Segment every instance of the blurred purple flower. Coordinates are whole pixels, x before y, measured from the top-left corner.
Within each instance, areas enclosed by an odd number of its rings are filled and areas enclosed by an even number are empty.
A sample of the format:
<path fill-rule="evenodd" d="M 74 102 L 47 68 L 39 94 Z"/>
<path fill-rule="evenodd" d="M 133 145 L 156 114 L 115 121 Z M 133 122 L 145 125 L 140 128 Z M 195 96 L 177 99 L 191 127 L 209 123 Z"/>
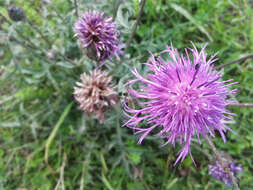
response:
<path fill-rule="evenodd" d="M 74 26 L 75 36 L 78 36 L 81 45 L 86 51 L 87 56 L 91 59 L 98 61 L 104 62 L 106 58 L 111 58 L 114 54 L 119 59 L 118 55 L 123 53 L 121 50 L 123 44 L 120 43 L 120 36 L 116 28 L 116 23 L 112 21 L 112 17 L 103 18 L 104 13 L 102 12 L 99 13 L 94 11 L 90 11 L 83 13 L 82 17 L 78 19 Z"/>
<path fill-rule="evenodd" d="M 131 108 L 125 103 L 124 107 L 127 115 L 130 119 L 123 125 L 135 130 L 135 134 L 143 133 L 138 142 L 140 144 L 149 133 L 154 130 L 158 132 L 157 136 L 168 139 L 164 145 L 170 143 L 175 146 L 175 142 L 184 145 L 180 151 L 175 164 L 181 159 L 181 163 L 189 152 L 193 161 L 190 149 L 192 136 L 196 136 L 201 144 L 200 135 L 208 135 L 215 137 L 214 130 L 218 130 L 224 141 L 226 140 L 224 133 L 228 128 L 225 123 L 232 120 L 231 114 L 226 108 L 226 104 L 233 102 L 226 97 L 236 92 L 236 90 L 229 90 L 228 87 L 235 83 L 225 84 L 233 80 L 220 81 L 223 75 L 214 69 L 212 63 L 216 61 L 215 55 L 207 59 L 207 55 L 204 50 L 205 46 L 199 53 L 194 45 L 193 49 L 185 49 L 186 57 L 171 46 L 166 48 L 161 54 L 169 53 L 169 60 L 165 60 L 160 55 L 157 59 L 151 52 L 151 60 L 145 65 L 148 65 L 150 72 L 145 78 L 140 75 L 135 68 L 132 73 L 138 78 L 129 82 L 130 86 L 129 92 L 143 108 L 137 109 Z M 136 92 L 131 86 L 137 81 L 142 83 Z M 152 125 L 147 128 L 141 128 L 137 125 L 143 121 L 146 125 Z"/>
<path fill-rule="evenodd" d="M 208 165 L 209 175 L 211 175 L 217 179 L 222 181 L 228 186 L 232 186 L 232 182 L 229 175 L 218 161 L 217 162 L 216 160 L 215 165 Z M 231 174 L 235 176 L 236 173 L 239 173 L 243 171 L 241 165 L 236 166 L 235 163 L 236 162 L 231 162 L 227 164 L 227 169 L 229 169 L 231 173 Z"/>

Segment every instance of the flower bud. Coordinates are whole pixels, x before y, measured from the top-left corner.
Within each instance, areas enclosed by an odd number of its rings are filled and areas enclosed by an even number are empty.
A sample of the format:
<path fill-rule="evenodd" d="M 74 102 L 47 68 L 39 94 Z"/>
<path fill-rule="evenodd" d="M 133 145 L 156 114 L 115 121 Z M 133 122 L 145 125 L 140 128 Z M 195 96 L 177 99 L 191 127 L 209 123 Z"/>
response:
<path fill-rule="evenodd" d="M 11 20 L 15 21 L 17 21 L 15 22 L 20 21 L 25 19 L 25 13 L 23 9 L 23 8 L 20 7 L 15 5 L 12 5 L 8 7 L 8 14 Z"/>

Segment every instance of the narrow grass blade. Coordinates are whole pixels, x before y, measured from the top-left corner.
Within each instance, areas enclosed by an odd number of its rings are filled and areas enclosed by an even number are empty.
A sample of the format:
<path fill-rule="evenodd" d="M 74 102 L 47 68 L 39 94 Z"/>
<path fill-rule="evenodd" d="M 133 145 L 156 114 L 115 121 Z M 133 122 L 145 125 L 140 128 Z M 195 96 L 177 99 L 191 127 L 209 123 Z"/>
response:
<path fill-rule="evenodd" d="M 167 189 L 171 189 L 171 188 L 178 180 L 178 178 L 173 179 L 169 184 L 168 184 L 166 189 L 169 190 Z"/>
<path fill-rule="evenodd" d="M 102 180 L 106 187 L 110 190 L 114 190 L 114 189 L 106 178 L 104 174 L 102 174 Z"/>
<path fill-rule="evenodd" d="M 190 13 L 182 7 L 176 4 L 172 3 L 169 5 L 175 10 L 181 14 L 185 17 L 197 27 L 201 32 L 205 34 L 210 41 L 213 42 L 213 38 L 211 36 L 200 23 L 199 24 Z"/>
<path fill-rule="evenodd" d="M 108 168 L 105 161 L 103 154 L 100 154 L 101 164 L 102 162 L 103 169 L 106 175 L 107 171 L 108 173 Z"/>
<path fill-rule="evenodd" d="M 72 101 L 71 103 L 67 105 L 65 109 L 57 122 L 53 130 L 48 138 L 46 142 L 45 149 L 45 153 L 44 157 L 46 164 L 50 167 L 48 163 L 48 155 L 50 146 L 59 128 L 65 119 L 68 113 L 69 113 L 73 103 Z M 53 171 L 54 171 L 51 167 L 50 169 Z"/>

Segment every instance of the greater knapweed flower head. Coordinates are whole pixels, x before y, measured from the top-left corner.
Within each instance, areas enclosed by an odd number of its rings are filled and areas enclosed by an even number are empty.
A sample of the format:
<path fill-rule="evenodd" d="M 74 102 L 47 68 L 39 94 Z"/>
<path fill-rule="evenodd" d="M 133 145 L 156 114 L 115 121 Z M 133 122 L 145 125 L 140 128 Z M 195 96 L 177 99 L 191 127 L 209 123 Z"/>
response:
<path fill-rule="evenodd" d="M 215 130 L 217 130 L 225 141 L 225 137 L 224 132 L 229 128 L 225 125 L 226 121 L 232 120 L 230 112 L 226 108 L 227 104 L 232 101 L 227 96 L 236 92 L 234 90 L 230 90 L 229 86 L 234 83 L 226 84 L 232 80 L 220 81 L 223 75 L 215 70 L 212 63 L 216 60 L 213 55 L 208 60 L 204 48 L 199 53 L 194 45 L 194 49 L 185 49 L 185 55 L 181 54 L 171 46 L 166 48 L 161 54 L 162 55 L 168 54 L 168 59 L 165 59 L 160 56 L 157 59 L 151 52 L 151 58 L 147 64 L 150 72 L 144 77 L 139 74 L 135 68 L 132 72 L 137 78 L 129 82 L 130 87 L 129 91 L 132 96 L 140 104 L 141 108 L 137 109 L 132 108 L 125 104 L 125 110 L 130 119 L 124 125 L 135 130 L 135 134 L 143 133 L 138 142 L 141 143 L 146 136 L 152 131 L 158 131 L 157 135 L 167 140 L 164 145 L 170 143 L 174 145 L 177 142 L 183 145 L 175 164 L 181 159 L 181 163 L 188 153 L 192 156 L 190 150 L 191 141 L 193 136 L 197 137 L 200 144 L 200 135 L 204 136 L 206 135 L 215 136 Z M 138 81 L 140 84 L 138 90 L 134 90 L 131 86 Z M 137 125 L 142 122 L 146 125 Z M 148 126 L 146 128 L 140 126 Z"/>
<path fill-rule="evenodd" d="M 76 82 L 77 87 L 74 87 L 74 96 L 76 101 L 80 104 L 79 108 L 83 110 L 87 115 L 94 114 L 96 115 L 100 122 L 101 124 L 104 120 L 104 115 L 105 111 L 115 105 L 119 100 L 119 99 L 114 89 L 116 88 L 112 85 L 112 80 L 111 76 L 108 76 L 107 72 L 99 70 L 92 70 L 94 71 L 90 71 L 90 75 L 85 74 L 84 72 L 81 76 L 81 82 Z"/>
<path fill-rule="evenodd" d="M 232 186 L 232 182 L 229 174 L 228 171 L 234 176 L 236 176 L 236 174 L 242 172 L 243 170 L 241 166 L 242 165 L 236 165 L 236 162 L 232 160 L 232 158 L 221 152 L 222 159 L 222 163 L 219 161 L 216 160 L 218 159 L 214 157 L 213 162 L 213 164 L 208 165 L 209 175 L 211 175 L 215 178 L 219 180 L 224 182 L 224 184 L 228 186 Z"/>
<path fill-rule="evenodd" d="M 77 21 L 74 28 L 76 34 L 74 35 L 78 36 L 81 45 L 85 50 L 88 57 L 93 60 L 98 61 L 104 62 L 105 59 L 110 58 L 114 55 L 118 58 L 118 54 L 121 53 L 122 44 L 120 42 L 120 36 L 118 32 L 116 27 L 116 23 L 112 21 L 112 17 L 103 17 L 104 13 L 102 12 L 88 11 L 83 14 Z"/>

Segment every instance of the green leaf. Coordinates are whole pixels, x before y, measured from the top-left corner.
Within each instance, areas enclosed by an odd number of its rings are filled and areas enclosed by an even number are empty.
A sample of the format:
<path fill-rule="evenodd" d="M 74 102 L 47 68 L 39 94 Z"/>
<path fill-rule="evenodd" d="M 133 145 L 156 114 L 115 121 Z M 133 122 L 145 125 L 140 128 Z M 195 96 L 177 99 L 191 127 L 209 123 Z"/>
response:
<path fill-rule="evenodd" d="M 59 62 L 57 62 L 56 65 L 70 69 L 74 68 L 74 65 L 71 64 L 67 62 L 63 61 Z"/>
<path fill-rule="evenodd" d="M 211 36 L 201 24 L 196 21 L 198 20 L 195 20 L 193 16 L 186 10 L 180 6 L 176 4 L 172 3 L 171 2 L 171 7 L 184 16 L 198 28 L 201 32 L 205 34 L 210 41 L 213 42 L 213 38 Z"/>

